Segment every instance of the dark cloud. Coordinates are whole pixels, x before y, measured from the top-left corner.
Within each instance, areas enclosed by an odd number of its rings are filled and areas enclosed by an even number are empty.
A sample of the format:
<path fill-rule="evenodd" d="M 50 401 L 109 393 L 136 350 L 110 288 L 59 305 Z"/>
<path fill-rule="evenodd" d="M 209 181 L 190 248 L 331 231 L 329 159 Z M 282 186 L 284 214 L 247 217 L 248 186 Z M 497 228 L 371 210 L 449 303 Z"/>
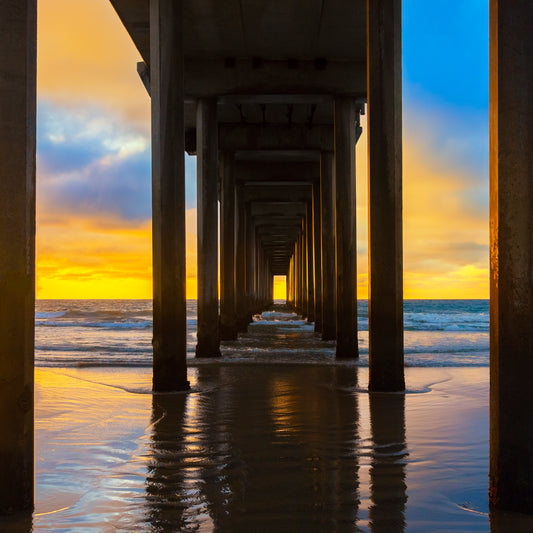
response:
<path fill-rule="evenodd" d="M 63 108 L 40 100 L 38 119 L 38 209 L 49 217 L 64 213 L 97 218 L 101 215 L 116 217 L 131 221 L 145 220 L 151 218 L 151 166 L 150 141 L 141 130 L 98 108 Z M 185 160 L 187 208 L 194 208 L 196 204 L 196 158 L 187 156 Z"/>

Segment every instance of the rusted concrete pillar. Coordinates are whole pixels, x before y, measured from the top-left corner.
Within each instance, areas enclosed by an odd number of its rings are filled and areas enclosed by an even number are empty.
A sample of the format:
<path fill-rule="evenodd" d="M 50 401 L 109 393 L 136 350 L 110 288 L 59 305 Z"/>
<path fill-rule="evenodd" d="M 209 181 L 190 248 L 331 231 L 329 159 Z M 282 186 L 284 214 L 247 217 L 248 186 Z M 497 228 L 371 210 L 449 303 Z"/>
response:
<path fill-rule="evenodd" d="M 237 199 L 237 229 L 236 233 L 237 237 L 236 248 L 235 277 L 235 294 L 237 317 L 237 331 L 244 333 L 248 328 L 248 313 L 246 301 L 246 205 L 244 201 L 242 184 L 238 183 L 236 187 Z"/>
<path fill-rule="evenodd" d="M 322 152 L 320 164 L 321 216 L 322 227 L 321 232 L 322 252 L 321 256 L 322 264 L 322 340 L 336 340 L 336 287 L 335 264 L 335 204 L 334 169 L 333 154 L 329 152 Z"/>
<path fill-rule="evenodd" d="M 218 144 L 217 103 L 215 98 L 199 99 L 197 106 L 197 213 L 198 303 L 197 336 L 196 357 L 220 357 L 220 346 L 218 320 L 218 165 Z"/>
<path fill-rule="evenodd" d="M 336 258 L 337 304 L 337 340 L 336 357 L 341 359 L 358 358 L 357 318 L 357 255 L 356 222 L 355 140 L 356 128 L 356 111 L 354 99 L 348 96 L 337 96 L 335 100 L 334 110 L 335 151 L 334 155 L 335 167 L 335 182 L 336 216 L 335 220 L 336 246 L 335 252 Z"/>
<path fill-rule="evenodd" d="M 368 29 L 367 33 L 368 77 L 369 225 L 369 389 L 375 391 L 404 391 L 403 310 L 402 202 L 402 102 L 401 39 L 401 0 L 376 0 L 368 3 Z"/>
<path fill-rule="evenodd" d="M 307 260 L 307 318 L 309 322 L 314 322 L 315 319 L 314 314 L 315 309 L 314 296 L 314 259 L 313 244 L 314 246 L 313 237 L 313 217 L 312 202 L 308 202 L 306 210 L 306 238 Z"/>
<path fill-rule="evenodd" d="M 186 360 L 186 290 L 184 128 L 183 55 L 182 30 L 182 1 L 150 0 L 150 48 L 152 131 L 152 217 L 153 261 L 153 389 L 158 392 L 188 390 Z"/>
<path fill-rule="evenodd" d="M 533 108 L 531 96 L 533 88 L 533 4 L 528 0 L 490 0 L 490 261 L 491 265 L 490 300 L 490 372 L 491 376 L 490 423 L 490 503 L 497 508 L 533 514 L 533 427 L 531 409 L 533 402 L 533 243 L 532 239 L 533 215 Z"/>
<path fill-rule="evenodd" d="M 221 177 L 222 181 L 220 206 L 221 226 L 220 236 L 221 254 L 220 274 L 221 278 L 220 321 L 220 340 L 233 340 L 237 338 L 235 295 L 235 201 L 236 194 L 235 189 L 235 180 L 233 170 L 233 163 L 234 157 L 232 153 L 224 152 L 221 157 Z"/>
<path fill-rule="evenodd" d="M 33 507 L 34 435 L 33 410 L 34 378 L 35 247 L 35 154 L 36 132 L 36 24 L 37 14 L 36 1 L 0 0 L 0 143 L 0 259 L 0 421 L 2 429 L 0 443 L 0 515 L 26 511 L 31 512 Z"/>
<path fill-rule="evenodd" d="M 315 182 L 313 185 L 312 210 L 313 218 L 313 237 L 314 259 L 314 296 L 315 314 L 314 312 L 315 323 L 314 332 L 322 332 L 322 285 L 321 242 L 321 219 L 320 196 L 320 182 Z"/>

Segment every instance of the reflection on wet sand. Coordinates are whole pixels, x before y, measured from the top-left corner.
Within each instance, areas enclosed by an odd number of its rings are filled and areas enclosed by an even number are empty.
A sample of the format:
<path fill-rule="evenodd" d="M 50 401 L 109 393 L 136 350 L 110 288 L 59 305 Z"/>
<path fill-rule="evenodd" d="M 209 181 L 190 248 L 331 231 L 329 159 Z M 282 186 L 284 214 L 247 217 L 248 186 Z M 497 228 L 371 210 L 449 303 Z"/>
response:
<path fill-rule="evenodd" d="M 153 396 L 152 405 L 152 431 L 146 479 L 146 522 L 151 524 L 153 532 L 176 531 L 182 531 L 186 520 L 184 515 L 188 508 L 187 495 L 184 483 L 185 472 L 184 439 L 184 419 L 187 397 L 183 394 L 158 394 Z"/>
<path fill-rule="evenodd" d="M 369 393 L 371 435 L 373 443 L 372 459 L 370 473 L 370 498 L 372 502 L 369 512 L 371 529 L 372 533 L 399 533 L 405 531 L 406 526 L 405 515 L 405 508 L 407 500 L 407 494 L 406 475 L 405 471 L 408 454 L 406 442 L 405 419 L 405 394 Z"/>
<path fill-rule="evenodd" d="M 202 391 L 187 398 L 178 395 L 154 396 L 152 448 L 146 483 L 147 517 L 154 531 L 216 530 L 221 531 L 358 531 L 358 439 L 357 374 L 354 368 L 249 367 L 235 368 L 205 366 L 198 369 L 198 380 Z"/>
<path fill-rule="evenodd" d="M 37 502 L 32 531 L 108 531 L 174 533 L 179 531 L 262 532 L 294 531 L 424 533 L 431 531 L 522 533 L 533 531 L 533 517 L 501 513 L 488 515 L 487 497 L 488 369 L 407 368 L 408 390 L 425 392 L 391 395 L 365 392 L 369 369 L 343 365 L 256 364 L 206 364 L 188 371 L 193 390 L 188 394 L 151 395 L 151 372 L 137 369 L 114 369 L 38 370 L 36 382 Z M 32 527 L 30 519 L 0 520 L 0 531 L 27 533 Z"/>

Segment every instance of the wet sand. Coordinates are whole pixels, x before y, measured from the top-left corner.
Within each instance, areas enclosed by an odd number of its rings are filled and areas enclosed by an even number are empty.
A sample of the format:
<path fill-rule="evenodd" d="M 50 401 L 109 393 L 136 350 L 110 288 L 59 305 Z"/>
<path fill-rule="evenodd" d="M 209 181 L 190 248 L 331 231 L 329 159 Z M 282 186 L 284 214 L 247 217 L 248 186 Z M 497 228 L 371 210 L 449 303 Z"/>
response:
<path fill-rule="evenodd" d="M 368 394 L 368 369 L 353 363 L 324 362 L 324 345 L 309 331 L 303 335 L 269 321 L 252 326 L 250 334 L 224 348 L 222 361 L 204 361 L 189 369 L 191 393 L 152 395 L 150 368 L 61 368 L 36 370 L 36 507 L 33 518 L 0 522 L 0 531 L 72 531 L 175 532 L 179 531 L 258 532 L 468 532 L 517 533 L 533 531 L 533 517 L 488 513 L 488 368 L 406 368 L 407 394 Z M 311 364 L 303 364 L 301 349 L 291 365 L 291 349 L 305 345 L 318 351 Z"/>
<path fill-rule="evenodd" d="M 190 369 L 191 394 L 151 395 L 149 370 L 77 369 L 36 370 L 36 508 L 33 520 L 33 531 L 169 531 L 221 531 L 234 532 L 331 531 L 414 532 L 533 531 L 533 521 L 525 517 L 493 517 L 491 531 L 487 505 L 488 433 L 488 368 L 407 368 L 408 394 L 367 394 L 367 369 L 350 366 L 232 365 L 204 365 Z M 5 531 L 27 531 L 29 526 L 19 523 Z M 513 521 L 500 526 L 496 519 Z"/>

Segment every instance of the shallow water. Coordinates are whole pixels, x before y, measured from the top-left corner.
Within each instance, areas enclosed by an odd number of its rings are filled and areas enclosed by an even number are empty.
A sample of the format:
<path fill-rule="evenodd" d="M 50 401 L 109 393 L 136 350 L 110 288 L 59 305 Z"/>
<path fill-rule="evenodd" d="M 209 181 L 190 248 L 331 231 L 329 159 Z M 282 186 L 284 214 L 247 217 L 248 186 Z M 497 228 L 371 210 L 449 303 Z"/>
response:
<path fill-rule="evenodd" d="M 152 302 L 148 300 L 41 300 L 37 302 L 36 325 L 36 362 L 37 366 L 58 367 L 85 365 L 138 366 L 150 367 L 152 363 Z M 406 300 L 404 304 L 406 365 L 411 366 L 488 366 L 488 300 Z M 305 362 L 334 363 L 334 343 L 322 343 L 313 331 L 313 326 L 289 311 L 279 312 L 279 307 L 275 314 L 268 312 L 255 317 L 250 332 L 241 342 L 226 345 L 232 350 L 224 350 L 225 358 L 231 361 L 253 360 L 257 356 L 263 360 L 270 353 L 268 326 L 275 327 L 279 341 L 275 351 L 277 363 L 294 362 L 295 358 Z M 360 365 L 368 365 L 368 303 L 364 300 L 358 302 Z M 187 300 L 187 355 L 192 364 L 196 343 L 196 300 Z M 282 332 L 286 341 L 284 346 Z"/>
<path fill-rule="evenodd" d="M 285 311 L 258 316 L 246 335 L 224 346 L 221 360 L 200 362 L 188 369 L 192 392 L 152 395 L 150 368 L 132 366 L 40 368 L 36 369 L 36 510 L 31 520 L 0 521 L 0 531 L 60 531 L 82 533 L 86 531 L 163 532 L 191 531 L 244 532 L 438 532 L 533 532 L 533 517 L 488 512 L 488 368 L 482 366 L 406 368 L 406 394 L 368 394 L 368 368 L 358 363 L 335 363 L 333 343 L 324 343 L 312 332 L 312 326 Z"/>
<path fill-rule="evenodd" d="M 340 532 L 484 532 L 500 533 L 533 531 L 533 518 L 516 515 L 492 515 L 492 527 L 487 507 L 488 429 L 488 371 L 484 368 L 407 368 L 407 385 L 411 394 L 369 394 L 363 390 L 368 378 L 367 368 L 341 366 L 205 365 L 190 369 L 191 393 L 150 395 L 150 373 L 144 369 L 37 369 L 36 472 L 36 511 L 33 518 L 33 531 L 84 531 L 165 532 L 190 531 L 251 532 L 293 531 Z"/>

